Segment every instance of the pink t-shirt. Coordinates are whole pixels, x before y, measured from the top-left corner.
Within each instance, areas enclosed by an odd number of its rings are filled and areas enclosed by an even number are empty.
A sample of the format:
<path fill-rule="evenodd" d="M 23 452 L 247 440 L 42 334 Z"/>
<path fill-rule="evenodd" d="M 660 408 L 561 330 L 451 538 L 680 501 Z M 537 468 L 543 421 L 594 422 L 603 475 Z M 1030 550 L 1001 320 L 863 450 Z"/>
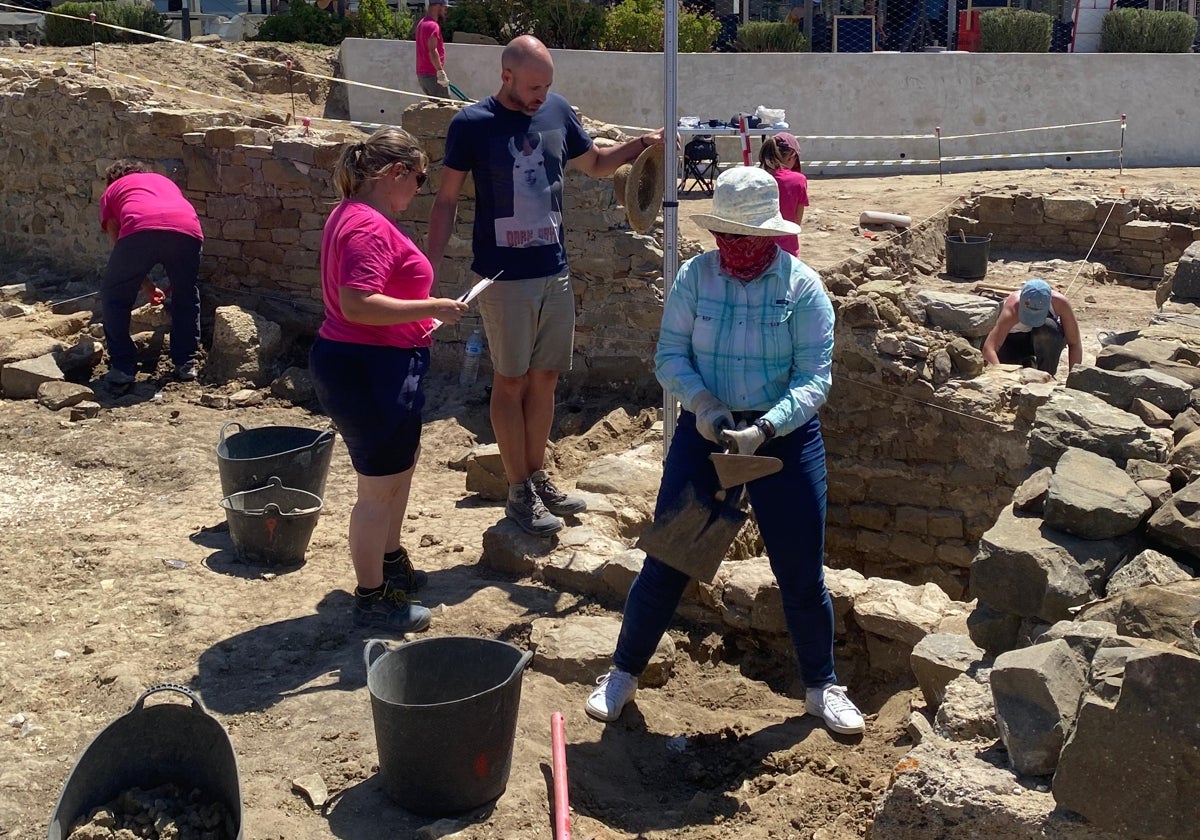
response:
<path fill-rule="evenodd" d="M 797 219 L 800 208 L 809 206 L 806 175 L 794 170 L 779 168 L 772 173 L 778 183 L 780 198 L 780 211 L 783 218 L 794 223 Z M 793 255 L 799 255 L 799 241 L 796 235 L 776 237 L 777 244 L 784 250 Z"/>
<path fill-rule="evenodd" d="M 416 75 L 435 76 L 438 69 L 430 59 L 428 42 L 430 38 L 435 39 L 437 52 L 444 67 L 445 57 L 444 42 L 440 26 L 436 20 L 424 16 L 415 29 L 416 63 Z"/>
<path fill-rule="evenodd" d="M 102 227 L 114 219 L 119 225 L 118 239 L 134 233 L 151 230 L 180 232 L 203 241 L 203 233 L 195 210 L 173 181 L 158 173 L 132 173 L 119 178 L 107 187 L 100 200 L 100 218 Z"/>
<path fill-rule="evenodd" d="M 345 287 L 380 293 L 396 299 L 427 300 L 434 278 L 430 262 L 414 243 L 381 213 L 364 203 L 349 199 L 343 201 L 333 210 L 324 226 L 320 256 L 323 296 L 326 313 L 318 334 L 327 339 L 360 344 L 409 348 L 432 346 L 432 336 L 425 336 L 432 326 L 432 319 L 385 326 L 368 325 L 352 322 L 342 314 L 339 289 Z"/>

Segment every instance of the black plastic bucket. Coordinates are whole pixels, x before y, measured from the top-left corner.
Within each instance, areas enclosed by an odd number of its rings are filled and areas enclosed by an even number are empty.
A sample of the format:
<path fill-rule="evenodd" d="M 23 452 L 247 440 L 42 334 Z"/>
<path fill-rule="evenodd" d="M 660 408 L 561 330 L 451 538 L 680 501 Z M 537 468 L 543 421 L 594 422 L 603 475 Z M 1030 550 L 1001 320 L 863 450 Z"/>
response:
<path fill-rule="evenodd" d="M 319 518 L 323 503 L 314 493 L 283 486 L 279 478 L 272 476 L 266 486 L 233 494 L 221 500 L 221 505 L 225 510 L 231 538 L 238 558 L 244 562 L 256 564 L 291 566 L 302 564 L 308 544 Z"/>
<path fill-rule="evenodd" d="M 451 636 L 418 640 L 390 650 L 380 639 L 367 640 L 364 651 L 382 783 L 390 797 L 404 809 L 426 816 L 448 816 L 471 810 L 494 800 L 504 792 L 509 778 L 521 690 L 521 676 L 532 655 L 509 643 L 480 637 Z M 372 661 L 373 653 L 385 651 Z"/>
<path fill-rule="evenodd" d="M 148 789 L 170 783 L 189 791 L 196 788 L 223 805 L 234 823 L 228 836 L 242 840 L 242 802 L 236 757 L 226 730 L 204 708 L 198 696 L 183 686 L 163 685 L 150 688 L 137 699 L 130 711 L 113 721 L 97 735 L 80 756 L 64 786 L 49 825 L 48 840 L 65 840 L 77 823 L 88 818 L 92 811 L 133 787 Z M 145 707 L 143 702 L 152 694 L 164 691 L 181 692 L 192 704 L 168 703 Z"/>
<path fill-rule="evenodd" d="M 992 235 L 980 236 L 964 236 L 955 234 L 946 236 L 946 271 L 950 276 L 966 279 L 977 279 L 986 276 L 989 259 L 989 249 Z"/>
<path fill-rule="evenodd" d="M 222 497 L 264 486 L 272 475 L 278 477 L 284 486 L 303 490 L 323 498 L 331 460 L 335 435 L 334 431 L 285 426 L 268 426 L 247 430 L 234 420 L 222 426 L 216 451 L 220 474 Z M 239 432 L 228 438 L 225 432 L 233 425 Z"/>

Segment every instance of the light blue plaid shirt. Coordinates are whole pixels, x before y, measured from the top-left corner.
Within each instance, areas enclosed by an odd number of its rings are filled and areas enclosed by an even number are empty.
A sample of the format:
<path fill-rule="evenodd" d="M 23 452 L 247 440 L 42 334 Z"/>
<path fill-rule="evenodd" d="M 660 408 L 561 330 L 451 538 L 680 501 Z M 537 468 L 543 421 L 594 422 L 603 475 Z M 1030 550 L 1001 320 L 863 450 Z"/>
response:
<path fill-rule="evenodd" d="M 831 385 L 834 311 L 817 272 L 783 250 L 764 274 L 745 284 L 720 272 L 718 251 L 711 251 L 688 260 L 680 269 L 665 305 L 655 361 L 657 378 L 664 389 L 679 395 L 685 408 L 692 411 L 697 394 L 707 390 L 734 411 L 762 411 L 780 435 L 791 432 L 810 420 L 825 401 Z"/>

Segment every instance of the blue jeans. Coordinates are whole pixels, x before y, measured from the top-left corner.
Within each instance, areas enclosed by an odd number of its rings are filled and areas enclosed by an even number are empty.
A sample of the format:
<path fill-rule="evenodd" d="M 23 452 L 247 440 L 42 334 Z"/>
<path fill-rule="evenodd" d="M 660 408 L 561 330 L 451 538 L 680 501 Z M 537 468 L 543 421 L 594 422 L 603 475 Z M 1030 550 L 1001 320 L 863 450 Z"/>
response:
<path fill-rule="evenodd" d="M 184 233 L 164 230 L 148 230 L 130 234 L 119 239 L 114 247 L 100 286 L 100 297 L 106 342 L 110 357 L 110 367 L 132 375 L 136 367 L 136 349 L 130 335 L 131 311 L 144 278 L 156 264 L 163 264 L 171 285 L 170 304 L 171 316 L 170 355 L 177 368 L 195 360 L 200 340 L 200 300 L 197 282 L 203 241 Z"/>
<path fill-rule="evenodd" d="M 756 454 L 781 458 L 784 466 L 780 472 L 749 483 L 747 489 L 773 571 L 780 588 L 787 627 L 795 649 L 801 676 L 806 687 L 816 687 L 836 681 L 833 652 L 834 622 L 832 602 L 824 581 L 823 556 L 826 509 L 826 464 L 819 420 L 815 417 L 799 429 L 765 443 Z M 637 675 L 644 670 L 666 630 L 690 578 L 649 555 L 628 593 L 621 630 L 613 660 L 618 669 Z M 696 429 L 694 413 L 682 412 L 666 459 L 654 516 L 658 520 L 690 480 L 701 498 L 709 497 L 718 490 L 717 476 L 708 455 L 721 449 L 703 438 Z"/>

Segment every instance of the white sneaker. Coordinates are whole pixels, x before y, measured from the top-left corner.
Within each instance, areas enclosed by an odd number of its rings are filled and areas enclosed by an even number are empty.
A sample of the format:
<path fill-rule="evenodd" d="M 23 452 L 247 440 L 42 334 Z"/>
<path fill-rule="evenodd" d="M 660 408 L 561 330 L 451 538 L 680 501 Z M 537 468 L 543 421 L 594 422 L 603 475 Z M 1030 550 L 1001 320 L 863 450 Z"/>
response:
<path fill-rule="evenodd" d="M 831 683 L 818 688 L 809 688 L 806 692 L 806 710 L 808 714 L 822 717 L 827 727 L 838 734 L 858 734 L 865 731 L 865 723 L 860 711 L 847 696 L 845 687 Z"/>
<path fill-rule="evenodd" d="M 638 686 L 638 677 L 624 671 L 615 669 L 597 678 L 597 687 L 591 694 L 586 703 L 587 714 L 601 721 L 610 722 L 617 720 L 626 704 L 633 698 Z"/>

